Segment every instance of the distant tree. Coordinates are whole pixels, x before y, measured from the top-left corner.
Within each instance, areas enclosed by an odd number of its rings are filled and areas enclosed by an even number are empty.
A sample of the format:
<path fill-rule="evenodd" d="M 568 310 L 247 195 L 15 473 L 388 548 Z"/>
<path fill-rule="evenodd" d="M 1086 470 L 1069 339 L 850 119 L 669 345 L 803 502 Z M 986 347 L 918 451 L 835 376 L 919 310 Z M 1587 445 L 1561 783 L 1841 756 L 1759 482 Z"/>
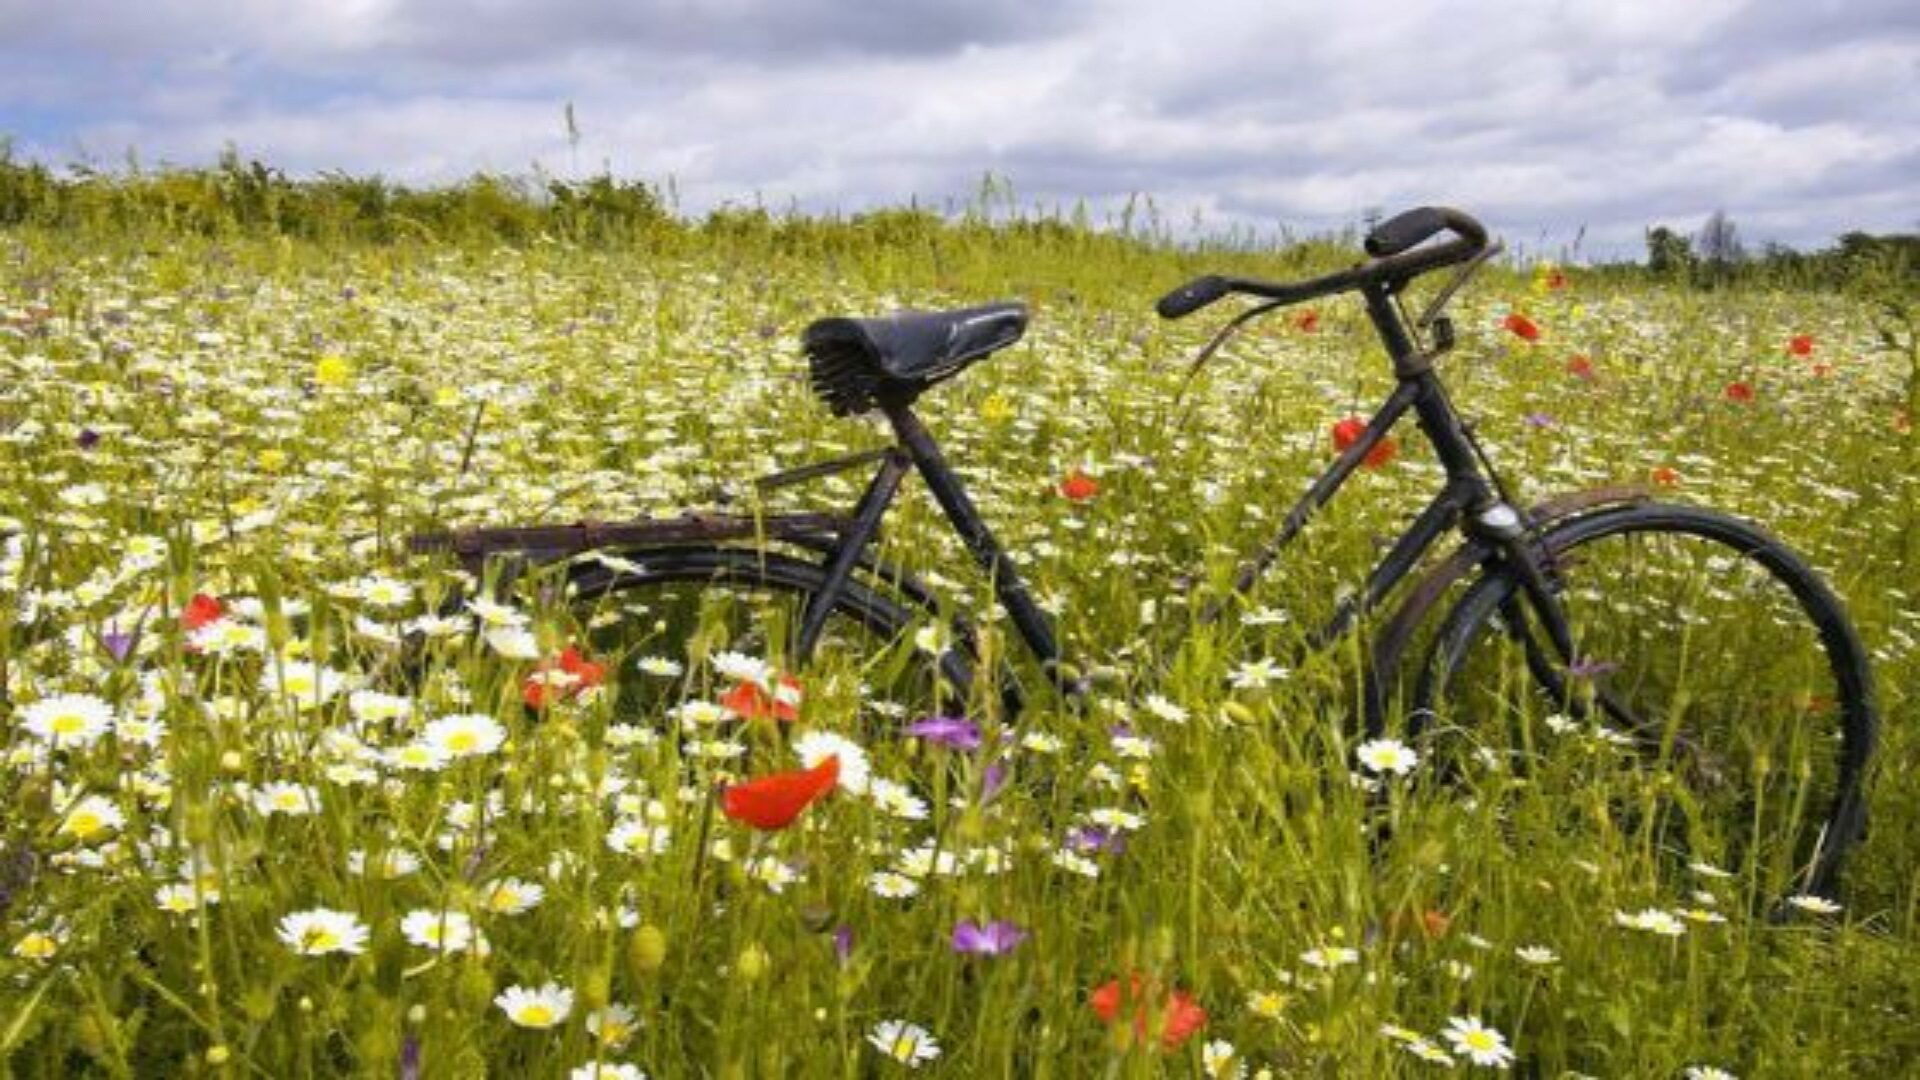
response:
<path fill-rule="evenodd" d="M 1695 240 L 1695 249 L 1699 258 L 1699 266 L 1709 281 L 1715 283 L 1726 281 L 1735 275 L 1738 267 L 1745 259 L 1745 251 L 1734 223 L 1723 210 L 1716 209 L 1705 222 Z"/>
<path fill-rule="evenodd" d="M 1646 232 L 1648 259 L 1648 269 L 1658 277 L 1677 278 L 1688 275 L 1695 261 L 1690 239 L 1665 226 L 1656 226 Z"/>

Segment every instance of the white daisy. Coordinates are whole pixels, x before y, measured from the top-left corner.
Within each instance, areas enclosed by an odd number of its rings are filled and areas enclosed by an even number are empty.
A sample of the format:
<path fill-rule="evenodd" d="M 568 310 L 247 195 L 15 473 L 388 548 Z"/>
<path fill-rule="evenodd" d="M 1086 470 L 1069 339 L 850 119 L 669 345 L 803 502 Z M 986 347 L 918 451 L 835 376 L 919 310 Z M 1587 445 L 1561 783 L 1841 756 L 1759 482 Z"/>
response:
<path fill-rule="evenodd" d="M 405 606 L 413 598 L 413 590 L 407 583 L 375 574 L 359 579 L 353 586 L 353 591 L 360 600 L 374 606 L 391 608 Z"/>
<path fill-rule="evenodd" d="M 875 806 L 888 815 L 907 820 L 925 820 L 929 812 L 928 804 L 914 794 L 906 785 L 884 778 L 872 778 L 868 784 L 868 796 Z"/>
<path fill-rule="evenodd" d="M 1662 936 L 1677 937 L 1685 933 L 1685 924 L 1675 915 L 1660 909 L 1648 908 L 1636 913 L 1614 912 L 1614 922 L 1622 927 L 1639 930 Z"/>
<path fill-rule="evenodd" d="M 450 757 L 456 758 L 489 754 L 497 750 L 505 742 L 506 732 L 503 726 L 492 717 L 484 714 L 455 714 L 435 719 L 428 723 L 422 733 L 422 740 L 436 747 Z"/>
<path fill-rule="evenodd" d="M 633 1009 L 627 1006 L 614 1003 L 588 1014 L 585 1021 L 586 1031 L 596 1036 L 602 1046 L 614 1049 L 623 1048 L 637 1031 L 637 1018 Z"/>
<path fill-rule="evenodd" d="M 363 951 L 369 936 L 368 929 L 354 914 L 321 908 L 285 915 L 280 921 L 277 932 L 279 939 L 295 952 L 304 955 L 321 955 L 333 953 L 357 954 Z"/>
<path fill-rule="evenodd" d="M 793 749 L 805 767 L 810 769 L 818 766 L 829 757 L 839 757 L 837 787 L 853 795 L 862 795 L 867 792 L 871 775 L 868 755 L 860 745 L 839 734 L 822 731 L 808 731 L 793 741 Z"/>
<path fill-rule="evenodd" d="M 408 942 L 416 946 L 441 952 L 454 953 L 472 949 L 484 953 L 484 945 L 469 916 L 462 912 L 418 909 L 408 913 L 401 921 L 401 932 Z"/>
<path fill-rule="evenodd" d="M 1547 966 L 1559 962 L 1559 956 L 1554 950 L 1548 947 L 1539 945 L 1528 945 L 1515 948 L 1516 956 L 1525 963 L 1538 966 Z"/>
<path fill-rule="evenodd" d="M 1465 1056 L 1475 1064 L 1500 1069 L 1509 1068 L 1515 1056 L 1500 1032 L 1483 1024 L 1477 1017 L 1451 1017 L 1442 1033 L 1456 1054 Z"/>
<path fill-rule="evenodd" d="M 509 987 L 495 998 L 494 1002 L 515 1025 L 532 1029 L 546 1029 L 554 1027 L 565 1019 L 571 1011 L 574 999 L 573 992 L 552 981 L 538 988 L 515 986 Z"/>
<path fill-rule="evenodd" d="M 692 730 L 720 723 L 734 718 L 735 714 L 723 706 L 716 703 L 703 700 L 691 700 L 682 703 L 674 710 L 674 714 L 685 730 Z"/>
<path fill-rule="evenodd" d="M 889 899 L 906 899 L 917 895 L 920 890 L 918 882 L 907 875 L 892 871 L 878 871 L 871 874 L 868 879 L 869 888 L 877 895 Z"/>
<path fill-rule="evenodd" d="M 668 657 L 650 655 L 640 658 L 635 665 L 642 673 L 657 677 L 666 678 L 678 677 L 684 672 L 683 664 Z"/>
<path fill-rule="evenodd" d="M 1367 741 L 1357 748 L 1356 756 L 1361 765 L 1376 776 L 1389 773 L 1400 776 L 1408 775 L 1418 765 L 1418 753 L 1396 739 L 1384 738 Z"/>
<path fill-rule="evenodd" d="M 262 653 L 266 650 L 267 638 L 264 629 L 232 618 L 220 618 L 191 632 L 187 638 L 188 646 L 204 654 L 218 656 L 243 652 Z"/>
<path fill-rule="evenodd" d="M 664 853 L 671 848 L 672 831 L 665 825 L 629 818 L 618 822 L 608 833 L 606 841 L 609 848 L 618 853 L 630 855 L 655 855 Z"/>
<path fill-rule="evenodd" d="M 538 659 L 540 655 L 538 640 L 532 632 L 520 626 L 492 626 L 487 629 L 484 636 L 487 643 L 495 652 L 507 659 L 528 660 Z"/>
<path fill-rule="evenodd" d="M 516 915 L 526 912 L 539 904 L 544 899 L 544 887 L 512 877 L 490 882 L 483 886 L 481 892 L 482 901 L 489 911 L 497 914 Z"/>
<path fill-rule="evenodd" d="M 291 816 L 302 816 L 318 812 L 321 805 L 319 791 L 309 786 L 295 783 L 275 781 L 264 785 L 252 792 L 251 801 L 256 811 L 265 817 L 280 814 Z"/>
<path fill-rule="evenodd" d="M 267 666 L 265 683 L 268 690 L 286 696 L 303 708 L 313 708 L 325 703 L 347 688 L 348 678 L 345 674 L 309 661 L 285 661 Z"/>
<path fill-rule="evenodd" d="M 438 772 L 449 763 L 449 755 L 438 746 L 424 741 L 417 741 L 384 751 L 380 759 L 391 768 L 421 772 Z"/>
<path fill-rule="evenodd" d="M 1304 951 L 1300 956 L 1301 962 L 1318 969 L 1328 970 L 1359 963 L 1360 955 L 1356 949 L 1339 946 L 1317 946 Z"/>
<path fill-rule="evenodd" d="M 1171 723 L 1186 724 L 1191 716 L 1188 710 L 1160 694 L 1150 694 L 1143 703 L 1146 710 L 1161 719 Z"/>
<path fill-rule="evenodd" d="M 523 613 L 509 606 L 484 598 L 476 598 L 468 602 L 467 608 L 488 631 L 499 629 L 524 627 L 528 621 L 528 617 Z"/>
<path fill-rule="evenodd" d="M 37 700 L 20 711 L 21 724 L 28 733 L 59 749 L 82 748 L 93 744 L 113 727 L 114 711 L 107 702 L 90 694 L 61 694 Z"/>
<path fill-rule="evenodd" d="M 634 1065 L 625 1063 L 591 1062 L 573 1069 L 569 1074 L 569 1080 L 648 1080 L 647 1074 Z"/>
<path fill-rule="evenodd" d="M 112 832 L 117 832 L 125 826 L 125 815 L 118 805 L 104 796 L 89 795 L 76 802 L 64 815 L 58 830 L 61 835 L 73 837 L 83 843 L 90 843 Z"/>
<path fill-rule="evenodd" d="M 916 1068 L 939 1057 L 942 1051 L 936 1039 L 924 1027 L 902 1020 L 892 1019 L 878 1022 L 868 1036 L 868 1041 L 889 1058 L 910 1068 Z"/>
<path fill-rule="evenodd" d="M 1276 682 L 1287 680 L 1291 674 L 1289 669 L 1268 658 L 1261 658 L 1241 663 L 1229 677 L 1230 686 L 1236 689 L 1263 689 Z"/>
<path fill-rule="evenodd" d="M 724 677 L 737 682 L 749 682 L 757 684 L 763 689 L 768 689 L 772 684 L 774 672 L 770 664 L 763 660 L 732 651 L 723 651 L 712 656 L 711 663 L 715 671 Z"/>
<path fill-rule="evenodd" d="M 1797 894 L 1787 898 L 1787 903 L 1801 911 L 1824 916 L 1837 914 L 1843 910 L 1842 905 L 1822 896 L 1810 894 Z"/>

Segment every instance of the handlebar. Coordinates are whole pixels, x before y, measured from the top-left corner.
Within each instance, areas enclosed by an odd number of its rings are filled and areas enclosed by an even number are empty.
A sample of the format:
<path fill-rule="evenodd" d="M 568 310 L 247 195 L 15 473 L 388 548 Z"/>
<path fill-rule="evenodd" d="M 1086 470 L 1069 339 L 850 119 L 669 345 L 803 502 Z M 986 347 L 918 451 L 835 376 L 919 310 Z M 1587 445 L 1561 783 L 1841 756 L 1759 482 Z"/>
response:
<path fill-rule="evenodd" d="M 1422 207 L 1404 212 L 1374 228 L 1364 241 L 1366 252 L 1377 257 L 1391 257 L 1417 246 L 1444 229 L 1451 231 L 1477 248 L 1485 245 L 1487 237 L 1484 227 L 1476 220 L 1458 210 L 1442 207 Z"/>
<path fill-rule="evenodd" d="M 1196 279 L 1164 295 L 1155 308 L 1166 319 L 1182 318 L 1232 293 L 1258 297 L 1282 304 L 1296 303 L 1339 292 L 1382 283 L 1398 283 L 1431 269 L 1472 260 L 1485 249 L 1489 238 L 1483 225 L 1462 211 L 1443 207 L 1421 207 L 1398 215 L 1371 230 L 1363 243 L 1372 260 L 1353 268 L 1300 282 L 1282 283 L 1209 275 Z M 1425 245 L 1427 241 L 1444 230 L 1455 236 L 1439 245 Z"/>
<path fill-rule="evenodd" d="M 1206 275 L 1177 288 L 1160 298 L 1155 309 L 1162 318 L 1177 319 L 1200 309 L 1220 299 L 1235 289 L 1233 280 L 1217 275 Z"/>

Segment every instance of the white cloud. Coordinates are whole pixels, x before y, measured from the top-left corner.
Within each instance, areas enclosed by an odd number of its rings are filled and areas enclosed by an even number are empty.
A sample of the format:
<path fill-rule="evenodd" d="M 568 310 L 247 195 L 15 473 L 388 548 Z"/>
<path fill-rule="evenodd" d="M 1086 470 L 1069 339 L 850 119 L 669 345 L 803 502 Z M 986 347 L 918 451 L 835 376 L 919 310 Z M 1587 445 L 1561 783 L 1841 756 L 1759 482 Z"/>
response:
<path fill-rule="evenodd" d="M 1173 221 L 1200 207 L 1216 225 L 1337 229 L 1369 210 L 1448 200 L 1533 243 L 1565 243 L 1584 225 L 1601 250 L 1631 255 L 1649 222 L 1690 223 L 1723 206 L 1750 237 L 1817 246 L 1845 228 L 1914 229 L 1920 190 L 1920 16 L 1895 0 L 1499 3 L 1488 0 L 1426 4 L 1098 0 L 1036 5 L 1025 0 L 744 0 L 458 4 L 442 0 L 358 0 L 324 5 L 155 0 L 102 16 L 94 0 L 35 10 L 0 0 L 0 99 L 21 102 L 23 150 L 57 163 L 83 150 L 108 163 L 134 145 L 146 161 L 207 162 L 227 143 L 296 173 L 338 169 L 432 183 L 483 170 L 598 170 L 676 183 L 688 211 L 751 200 L 821 209 L 966 199 L 990 169 L 1034 202 L 1116 208 L 1133 192 L 1150 194 Z M 577 151 L 567 144 L 560 109 L 573 101 L 584 132 Z"/>

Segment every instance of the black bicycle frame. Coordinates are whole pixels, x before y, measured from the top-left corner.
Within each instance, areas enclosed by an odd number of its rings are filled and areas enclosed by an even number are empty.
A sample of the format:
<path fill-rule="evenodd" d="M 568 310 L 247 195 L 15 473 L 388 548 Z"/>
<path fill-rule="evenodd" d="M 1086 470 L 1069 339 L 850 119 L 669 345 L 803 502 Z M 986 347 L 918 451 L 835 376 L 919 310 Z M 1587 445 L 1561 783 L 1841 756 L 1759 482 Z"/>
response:
<path fill-rule="evenodd" d="M 1478 455 L 1432 366 L 1433 355 L 1420 352 L 1393 302 L 1393 285 L 1375 282 L 1361 287 L 1369 315 L 1393 363 L 1398 384 L 1369 420 L 1361 436 L 1341 453 L 1290 509 L 1274 538 L 1237 570 L 1232 594 L 1246 594 L 1321 508 L 1328 504 L 1369 455 L 1410 411 L 1444 467 L 1447 482 L 1369 573 L 1363 591 L 1340 602 L 1328 623 L 1309 639 L 1316 647 L 1338 638 L 1406 578 L 1441 537 L 1461 526 L 1497 557 L 1514 561 L 1531 593 L 1540 570 L 1519 540 L 1519 530 L 1483 516 L 1500 503 L 1495 487 L 1482 472 Z M 809 655 L 863 551 L 872 542 L 909 466 L 919 472 L 951 525 L 992 584 L 998 601 L 1050 680 L 1061 686 L 1059 648 L 1048 620 L 909 401 L 882 402 L 882 409 L 897 436 L 897 445 L 878 454 L 882 464 L 856 506 L 852 523 L 827 554 L 825 584 L 812 598 L 803 617 L 799 643 L 800 657 Z M 1200 613 L 1202 623 L 1219 619 L 1224 603 L 1215 600 Z M 871 460 L 864 454 L 848 462 Z"/>

